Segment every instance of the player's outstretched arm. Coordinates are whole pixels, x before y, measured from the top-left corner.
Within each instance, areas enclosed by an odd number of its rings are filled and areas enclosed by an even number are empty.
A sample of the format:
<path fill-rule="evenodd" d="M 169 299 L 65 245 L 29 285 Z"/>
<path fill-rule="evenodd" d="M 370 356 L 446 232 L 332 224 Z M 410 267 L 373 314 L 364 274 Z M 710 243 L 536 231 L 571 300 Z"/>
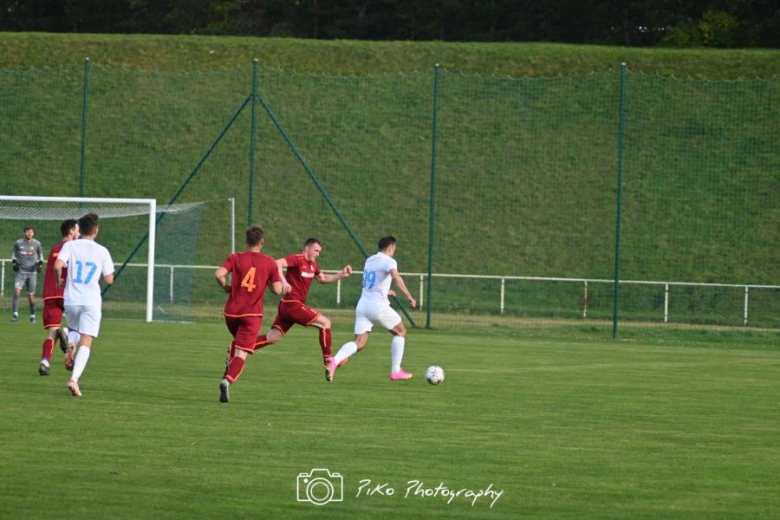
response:
<path fill-rule="evenodd" d="M 403 292 L 412 308 L 416 308 L 416 300 L 412 296 L 406 287 L 404 282 L 402 278 L 397 269 L 391 269 L 390 273 L 393 280 L 399 289 Z"/>
<path fill-rule="evenodd" d="M 281 281 L 277 281 L 279 282 L 272 282 L 269 284 L 269 288 L 273 293 L 278 295 L 282 293 L 284 289 L 283 285 Z"/>
<path fill-rule="evenodd" d="M 327 274 L 320 272 L 317 276 L 317 280 L 322 284 L 332 283 L 336 281 L 350 276 L 353 271 L 351 265 L 346 265 L 339 273 L 333 274 Z"/>
<path fill-rule="evenodd" d="M 228 284 L 226 279 L 228 272 L 226 268 L 220 266 L 215 272 L 215 277 L 218 284 L 224 291 L 229 293 L 231 289 L 230 285 Z"/>

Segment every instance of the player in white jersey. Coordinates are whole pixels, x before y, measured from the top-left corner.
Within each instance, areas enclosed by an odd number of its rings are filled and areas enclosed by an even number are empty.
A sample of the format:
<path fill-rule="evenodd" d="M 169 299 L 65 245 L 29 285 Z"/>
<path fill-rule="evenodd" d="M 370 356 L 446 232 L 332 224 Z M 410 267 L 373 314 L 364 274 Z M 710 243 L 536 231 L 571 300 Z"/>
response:
<path fill-rule="evenodd" d="M 114 265 L 109 252 L 105 247 L 95 242 L 99 229 L 98 215 L 91 213 L 79 218 L 80 239 L 68 242 L 64 245 L 55 263 L 56 278 L 60 284 L 65 283 L 64 302 L 65 314 L 70 330 L 68 347 L 65 360 L 66 369 L 74 371 L 67 385 L 73 396 L 81 397 L 78 381 L 85 368 L 90 355 L 93 339 L 98 336 L 102 314 L 102 300 L 99 280 L 102 275 L 106 283 L 111 284 L 114 279 Z M 67 267 L 67 279 L 63 281 L 61 275 L 63 267 Z"/>
<path fill-rule="evenodd" d="M 404 371 L 401 367 L 405 344 L 406 329 L 400 315 L 391 308 L 387 295 L 394 296 L 394 292 L 390 288 L 393 280 L 399 288 L 403 292 L 412 308 L 416 307 L 416 302 L 407 289 L 397 269 L 397 261 L 393 258 L 397 243 L 396 239 L 390 235 L 379 240 L 378 252 L 366 260 L 364 269 L 362 294 L 356 308 L 355 339 L 343 345 L 335 356 L 329 361 L 328 370 L 332 381 L 336 368 L 342 365 L 351 356 L 364 348 L 374 324 L 380 325 L 392 334 L 391 349 L 391 380 L 404 380 L 412 378 L 412 374 Z"/>

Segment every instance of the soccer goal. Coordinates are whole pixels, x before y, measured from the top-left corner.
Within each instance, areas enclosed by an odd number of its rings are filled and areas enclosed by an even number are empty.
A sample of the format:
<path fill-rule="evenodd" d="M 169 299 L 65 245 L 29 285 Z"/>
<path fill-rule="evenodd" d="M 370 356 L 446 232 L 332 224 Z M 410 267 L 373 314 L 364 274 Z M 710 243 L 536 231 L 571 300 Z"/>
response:
<path fill-rule="evenodd" d="M 0 257 L 0 311 L 10 310 L 10 299 L 5 297 L 13 292 L 13 278 L 10 256 L 14 242 L 23 236 L 23 228 L 32 226 L 46 258 L 52 246 L 61 240 L 59 229 L 61 221 L 71 218 L 77 219 L 87 213 L 94 212 L 100 216 L 101 226 L 97 241 L 108 248 L 116 265 L 115 283 L 104 291 L 103 308 L 104 316 L 151 321 L 191 321 L 205 312 L 211 312 L 219 302 L 213 295 L 213 265 L 222 261 L 229 252 L 235 251 L 235 199 L 229 198 L 158 206 L 154 199 L 17 196 L 0 195 L 0 251 L 5 251 Z M 42 292 L 42 280 L 39 280 L 37 294 Z"/>
<path fill-rule="evenodd" d="M 68 218 L 77 219 L 88 213 L 97 213 L 101 219 L 124 218 L 140 217 L 146 226 L 140 236 L 146 235 L 146 279 L 145 320 L 149 322 L 153 320 L 157 205 L 155 199 L 60 197 L 28 196 L 10 196 L 0 195 L 0 218 L 1 222 L 0 235 L 7 241 L 13 238 L 21 238 L 24 226 L 30 226 L 35 229 L 36 237 L 41 243 L 45 258 L 52 246 L 61 239 L 59 235 L 59 223 Z M 97 241 L 107 246 L 111 252 L 115 263 L 123 259 L 101 231 L 110 229 L 111 225 L 103 224 Z M 127 239 L 138 238 L 138 233 L 130 233 L 127 224 L 121 226 L 125 231 Z M 3 275 L 5 275 L 6 262 L 3 262 Z M 138 222 L 131 224 L 137 229 Z M 10 252 L 12 242 L 7 246 Z M 106 235 L 114 235 L 117 233 L 106 233 Z"/>

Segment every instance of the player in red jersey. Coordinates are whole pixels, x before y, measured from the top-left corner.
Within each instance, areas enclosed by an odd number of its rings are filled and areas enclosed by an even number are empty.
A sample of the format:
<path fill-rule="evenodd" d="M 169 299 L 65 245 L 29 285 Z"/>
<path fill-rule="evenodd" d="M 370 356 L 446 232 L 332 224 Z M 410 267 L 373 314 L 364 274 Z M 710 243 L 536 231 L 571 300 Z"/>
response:
<path fill-rule="evenodd" d="M 326 380 L 330 381 L 329 362 L 332 350 L 331 337 L 331 324 L 330 319 L 304 304 L 313 278 L 324 285 L 352 275 L 352 269 L 350 265 L 345 266 L 338 274 L 326 274 L 321 272 L 316 261 L 322 250 L 322 243 L 316 238 L 309 238 L 305 242 L 302 252 L 275 260 L 280 272 L 286 267 L 286 277 L 281 277 L 286 295 L 280 300 L 277 316 L 270 331 L 265 335 L 258 336 L 254 347 L 258 348 L 277 343 L 293 325 L 314 326 L 319 329 L 319 340 L 326 370 L 325 374 Z M 290 291 L 286 290 L 289 285 Z"/>
<path fill-rule="evenodd" d="M 231 345 L 230 354 L 224 376 L 220 384 L 220 402 L 229 402 L 229 388 L 239 377 L 243 369 L 248 354 L 254 353 L 256 338 L 261 329 L 263 310 L 263 297 L 267 286 L 276 294 L 281 294 L 283 289 L 279 270 L 273 258 L 260 252 L 264 244 L 263 229 L 253 224 L 246 231 L 246 242 L 247 248 L 245 252 L 231 254 L 227 259 L 215 272 L 216 281 L 229 295 L 223 314 L 227 327 L 234 339 Z M 232 273 L 231 283 L 227 284 L 227 273 Z"/>
<path fill-rule="evenodd" d="M 60 242 L 53 246 L 49 254 L 44 278 L 43 291 L 44 308 L 43 315 L 43 327 L 48 330 L 48 334 L 42 345 L 42 358 L 38 370 L 40 376 L 46 376 L 50 374 L 50 362 L 54 346 L 55 340 L 59 338 L 61 350 L 66 351 L 68 340 L 67 333 L 62 327 L 62 319 L 64 308 L 64 287 L 60 287 L 57 281 L 54 266 L 60 251 L 66 242 L 76 239 L 78 235 L 78 221 L 74 219 L 67 219 L 61 223 L 60 229 L 62 237 Z M 67 271 L 63 267 L 62 278 L 67 278 Z"/>

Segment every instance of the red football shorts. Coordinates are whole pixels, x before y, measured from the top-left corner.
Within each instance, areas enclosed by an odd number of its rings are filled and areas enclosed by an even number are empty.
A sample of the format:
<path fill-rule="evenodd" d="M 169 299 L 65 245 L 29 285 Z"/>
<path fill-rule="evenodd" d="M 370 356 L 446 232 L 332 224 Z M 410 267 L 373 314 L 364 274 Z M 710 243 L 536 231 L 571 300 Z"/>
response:
<path fill-rule="evenodd" d="M 272 326 L 285 334 L 294 324 L 299 324 L 307 327 L 318 318 L 319 313 L 297 300 L 281 300 L 279 304 L 277 316 Z"/>
<path fill-rule="evenodd" d="M 51 298 L 44 300 L 43 321 L 43 328 L 57 328 L 61 327 L 64 308 L 64 298 Z"/>
<path fill-rule="evenodd" d="M 250 353 L 254 353 L 256 339 L 261 329 L 262 321 L 262 317 L 258 316 L 232 317 L 225 315 L 225 322 L 228 329 L 234 338 L 234 344 L 236 348 Z"/>

